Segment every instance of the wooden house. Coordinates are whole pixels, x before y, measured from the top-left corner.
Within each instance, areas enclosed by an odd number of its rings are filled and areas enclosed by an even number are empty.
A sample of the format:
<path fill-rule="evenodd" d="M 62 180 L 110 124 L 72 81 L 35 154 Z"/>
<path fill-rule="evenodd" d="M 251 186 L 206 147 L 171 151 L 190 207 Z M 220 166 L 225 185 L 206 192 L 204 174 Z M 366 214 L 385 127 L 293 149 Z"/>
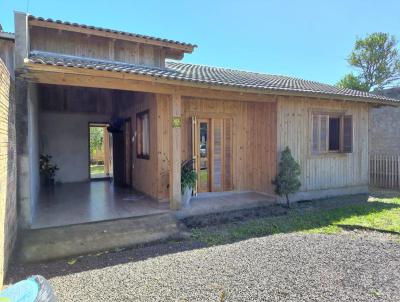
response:
<path fill-rule="evenodd" d="M 15 58 L 16 86 L 18 186 L 19 219 L 21 228 L 30 228 L 40 200 L 40 187 L 39 154 L 50 154 L 59 168 L 55 183 L 87 183 L 90 179 L 88 151 L 88 127 L 91 123 L 105 125 L 113 135 L 111 143 L 114 177 L 116 183 L 130 187 L 161 204 L 169 204 L 170 209 L 178 209 L 182 207 L 181 176 L 181 162 L 193 158 L 198 177 L 197 195 L 213 192 L 257 192 L 273 200 L 277 199 L 272 181 L 276 175 L 280 152 L 288 145 L 301 167 L 301 190 L 290 198 L 294 201 L 347 194 L 364 193 L 368 191 L 368 137 L 369 115 L 371 108 L 383 105 L 398 105 L 399 101 L 389 98 L 294 78 L 182 63 L 178 61 L 193 52 L 197 45 L 73 23 L 40 18 L 21 13 L 15 13 Z"/>

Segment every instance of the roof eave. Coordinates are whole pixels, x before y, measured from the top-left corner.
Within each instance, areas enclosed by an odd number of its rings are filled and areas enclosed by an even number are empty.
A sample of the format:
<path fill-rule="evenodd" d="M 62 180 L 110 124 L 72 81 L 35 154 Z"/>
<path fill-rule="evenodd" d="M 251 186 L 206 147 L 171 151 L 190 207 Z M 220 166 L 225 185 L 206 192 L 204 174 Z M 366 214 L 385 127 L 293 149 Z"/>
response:
<path fill-rule="evenodd" d="M 14 41 L 15 39 L 15 35 L 13 33 L 3 32 L 0 31 L 0 39 L 5 39 Z"/>
<path fill-rule="evenodd" d="M 98 36 L 115 39 L 125 40 L 140 43 L 156 46 L 164 47 L 181 51 L 185 53 L 192 53 L 194 49 L 198 45 L 175 41 L 171 41 L 164 39 L 153 37 L 140 35 L 113 30 L 100 28 L 92 26 L 82 25 L 74 23 L 68 23 L 59 21 L 47 20 L 30 15 L 28 15 L 28 22 L 29 26 L 48 28 L 73 32 L 77 32 L 89 35 L 93 35 Z"/>
<path fill-rule="evenodd" d="M 360 97 L 309 91 L 303 91 L 283 89 L 273 88 L 261 88 L 243 87 L 226 85 L 222 85 L 211 83 L 204 83 L 180 79 L 172 79 L 159 77 L 152 75 L 118 72 L 113 72 L 105 70 L 99 70 L 83 68 L 59 66 L 35 63 L 28 59 L 25 59 L 25 65 L 27 71 L 39 72 L 43 71 L 48 72 L 52 72 L 96 76 L 118 78 L 139 80 L 149 82 L 160 83 L 177 86 L 183 86 L 197 88 L 204 88 L 242 93 L 247 93 L 269 95 L 293 96 L 319 98 L 328 99 L 338 101 L 368 103 L 378 106 L 400 106 L 400 100 L 398 103 L 393 101 L 383 100 L 379 100 L 372 98 Z"/>

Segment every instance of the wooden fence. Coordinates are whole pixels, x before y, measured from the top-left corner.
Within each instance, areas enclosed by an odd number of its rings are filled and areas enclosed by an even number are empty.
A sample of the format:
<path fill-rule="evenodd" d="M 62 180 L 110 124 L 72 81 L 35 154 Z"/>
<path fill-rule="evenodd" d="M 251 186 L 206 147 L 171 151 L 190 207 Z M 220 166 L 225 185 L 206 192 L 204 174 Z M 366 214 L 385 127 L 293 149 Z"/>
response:
<path fill-rule="evenodd" d="M 397 189 L 400 188 L 400 156 L 380 155 L 370 155 L 370 163 L 369 167 L 370 173 L 370 185 L 378 187 L 387 188 L 393 188 Z"/>

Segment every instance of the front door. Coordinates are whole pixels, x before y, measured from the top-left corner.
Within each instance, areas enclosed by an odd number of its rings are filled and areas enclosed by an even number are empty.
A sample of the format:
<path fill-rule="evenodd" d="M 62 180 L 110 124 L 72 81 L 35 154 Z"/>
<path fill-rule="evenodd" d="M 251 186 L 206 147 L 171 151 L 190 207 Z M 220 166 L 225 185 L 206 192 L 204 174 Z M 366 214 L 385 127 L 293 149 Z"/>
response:
<path fill-rule="evenodd" d="M 232 172 L 231 168 L 232 164 L 232 119 L 228 118 L 201 118 L 197 119 L 193 116 L 192 143 L 194 164 L 197 172 L 197 192 L 210 192 L 227 191 L 232 190 Z"/>

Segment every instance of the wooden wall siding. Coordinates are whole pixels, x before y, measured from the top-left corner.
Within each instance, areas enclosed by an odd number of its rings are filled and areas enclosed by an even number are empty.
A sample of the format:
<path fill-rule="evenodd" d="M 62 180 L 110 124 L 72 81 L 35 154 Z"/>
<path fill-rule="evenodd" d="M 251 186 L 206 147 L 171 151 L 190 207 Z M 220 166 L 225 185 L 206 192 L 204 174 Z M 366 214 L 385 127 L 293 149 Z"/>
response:
<path fill-rule="evenodd" d="M 200 99 L 185 97 L 183 101 L 184 112 L 183 114 L 182 137 L 182 159 L 190 159 L 192 155 L 191 132 L 191 122 L 190 117 L 195 116 L 199 118 L 204 117 L 220 117 L 231 118 L 233 122 L 232 132 L 233 160 L 232 175 L 233 173 L 233 190 L 239 191 L 252 190 L 274 194 L 274 189 L 271 183 L 276 174 L 276 103 L 272 101 L 271 97 L 266 97 L 266 103 L 256 102 L 246 102 Z"/>
<path fill-rule="evenodd" d="M 132 183 L 134 188 L 154 198 L 158 198 L 158 165 L 157 142 L 157 102 L 155 94 L 141 93 L 135 93 L 134 96 L 130 95 L 122 95 L 119 100 L 120 112 L 120 116 L 125 118 L 130 117 L 132 121 L 131 125 L 132 127 L 132 134 L 134 134 L 136 130 L 136 114 L 149 109 L 150 127 L 150 159 L 145 159 L 137 158 L 136 153 L 136 141 L 132 147 L 133 154 L 132 159 Z"/>
<path fill-rule="evenodd" d="M 55 29 L 48 28 L 30 27 L 30 44 L 31 50 L 37 50 L 87 57 L 109 60 L 114 60 L 128 63 L 162 67 L 165 62 L 165 50 L 160 47 L 120 40 L 113 40 L 108 38 L 96 36 L 86 36 L 88 35 L 73 32 L 59 31 Z"/>
<path fill-rule="evenodd" d="M 169 198 L 169 168 L 170 150 L 169 146 L 170 140 L 170 134 L 172 122 L 170 113 L 171 111 L 171 105 L 172 99 L 171 95 L 156 94 L 157 102 L 157 135 L 158 137 L 157 142 L 158 170 L 157 174 L 158 184 L 158 196 L 157 196 L 160 200 Z"/>
<path fill-rule="evenodd" d="M 369 105 L 360 103 L 312 99 L 297 97 L 289 97 L 279 96 L 278 101 L 278 160 L 281 152 L 287 146 L 289 146 L 295 158 L 299 163 L 301 167 L 301 191 L 311 191 L 351 186 L 368 185 L 368 131 Z M 313 110 L 322 111 L 341 111 L 353 116 L 353 152 L 348 154 L 311 155 L 311 113 Z"/>

